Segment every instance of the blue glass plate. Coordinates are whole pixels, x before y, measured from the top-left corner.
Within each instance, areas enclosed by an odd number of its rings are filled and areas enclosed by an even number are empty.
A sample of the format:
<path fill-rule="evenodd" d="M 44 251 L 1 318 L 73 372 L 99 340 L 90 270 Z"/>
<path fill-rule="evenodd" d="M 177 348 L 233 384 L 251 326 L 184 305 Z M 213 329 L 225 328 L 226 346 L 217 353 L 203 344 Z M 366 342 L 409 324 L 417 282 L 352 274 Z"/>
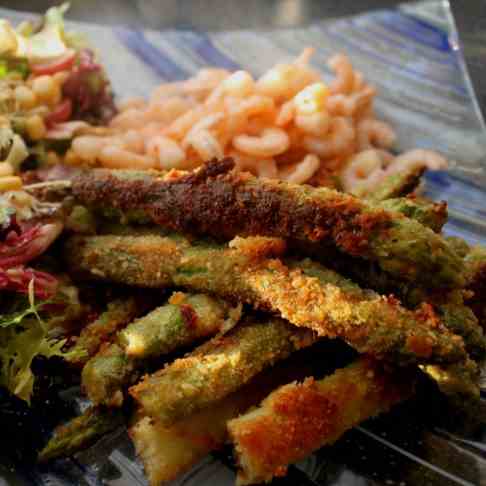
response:
<path fill-rule="evenodd" d="M 118 94 L 124 96 L 144 96 L 160 82 L 186 78 L 204 65 L 214 65 L 232 69 L 243 67 L 258 75 L 279 60 L 294 57 L 306 46 L 316 46 L 317 50 L 313 63 L 327 77 L 331 76 L 325 63 L 330 54 L 339 51 L 347 53 L 355 65 L 378 88 L 377 111 L 397 129 L 400 142 L 399 149 L 417 147 L 438 149 L 453 161 L 449 171 L 426 176 L 426 192 L 431 198 L 448 200 L 451 218 L 445 230 L 473 242 L 486 242 L 486 132 L 457 41 L 457 36 L 448 4 L 444 1 L 429 1 L 333 21 L 321 22 L 302 28 L 255 31 L 233 31 L 210 33 L 187 31 L 145 31 L 71 23 L 71 27 L 86 34 L 100 52 Z M 349 432 L 334 446 L 323 449 L 290 469 L 288 478 L 274 482 L 289 485 L 332 485 L 353 486 L 376 485 L 469 485 L 486 484 L 486 429 L 480 427 L 473 432 L 448 429 L 434 420 L 435 411 L 441 404 L 412 401 L 398 407 L 392 413 L 364 424 Z M 42 468 L 12 471 L 0 465 L 0 484 L 60 486 L 68 484 L 126 486 L 146 484 L 142 467 L 124 430 L 109 435 L 90 449 Z M 210 456 L 172 485 L 230 485 L 234 483 L 234 472 L 220 457 Z M 27 15 L 0 9 L 0 16 L 20 21 Z M 482 399 L 477 417 L 486 424 L 486 402 Z"/>

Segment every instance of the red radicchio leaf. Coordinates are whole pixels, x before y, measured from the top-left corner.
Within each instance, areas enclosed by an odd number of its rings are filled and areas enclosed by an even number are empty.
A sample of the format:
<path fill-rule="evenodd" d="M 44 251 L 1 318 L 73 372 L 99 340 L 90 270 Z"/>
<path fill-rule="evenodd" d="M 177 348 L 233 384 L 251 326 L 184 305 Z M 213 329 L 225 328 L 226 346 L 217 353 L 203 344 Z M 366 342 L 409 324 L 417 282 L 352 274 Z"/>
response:
<path fill-rule="evenodd" d="M 62 223 L 58 222 L 47 223 L 19 224 L 14 220 L 0 243 L 0 289 L 13 291 L 27 294 L 29 283 L 34 280 L 34 295 L 43 300 L 51 297 L 57 292 L 58 280 L 50 274 L 25 267 L 24 264 L 42 254 L 58 236 L 62 229 Z"/>
<path fill-rule="evenodd" d="M 27 263 L 43 253 L 57 237 L 60 233 L 62 229 L 62 225 L 59 221 L 45 224 L 37 223 L 28 228 L 17 227 L 8 232 L 4 240 L 0 244 L 0 268 L 6 269 L 10 267 Z"/>
<path fill-rule="evenodd" d="M 57 290 L 58 282 L 56 278 L 48 273 L 35 270 L 31 268 L 27 268 L 23 266 L 19 266 L 6 269 L 0 268 L 0 289 L 13 291 L 28 294 L 29 283 L 33 280 L 34 282 L 34 293 L 37 298 L 46 299 L 53 297 Z"/>
<path fill-rule="evenodd" d="M 92 117 L 99 119 L 99 121 L 108 121 L 115 113 L 115 109 L 112 96 L 108 88 L 108 82 L 104 75 L 102 68 L 99 64 L 94 61 L 94 55 L 92 51 L 88 49 L 84 49 L 79 52 L 77 61 L 63 87 L 63 96 L 72 101 L 72 107 L 73 119 L 85 119 Z"/>

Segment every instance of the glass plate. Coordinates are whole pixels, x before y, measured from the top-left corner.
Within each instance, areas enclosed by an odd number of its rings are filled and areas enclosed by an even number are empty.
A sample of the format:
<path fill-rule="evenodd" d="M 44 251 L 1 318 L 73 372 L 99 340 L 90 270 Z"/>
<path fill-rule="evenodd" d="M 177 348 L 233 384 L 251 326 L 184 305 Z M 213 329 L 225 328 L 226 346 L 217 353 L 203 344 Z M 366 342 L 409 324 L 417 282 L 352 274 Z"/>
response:
<path fill-rule="evenodd" d="M 439 149 L 453 161 L 450 171 L 426 175 L 426 194 L 436 199 L 447 199 L 451 211 L 446 231 L 463 237 L 471 242 L 486 242 L 485 204 L 486 178 L 486 130 L 458 47 L 456 31 L 447 1 L 429 1 L 337 20 L 317 23 L 301 28 L 254 31 L 231 31 L 210 33 L 189 31 L 143 31 L 124 28 L 111 28 L 81 23 L 70 23 L 74 29 L 84 32 L 100 52 L 118 96 L 144 96 L 161 81 L 183 79 L 204 65 L 215 65 L 231 69 L 243 67 L 258 75 L 278 60 L 294 57 L 307 45 L 318 48 L 312 63 L 327 77 L 331 75 L 324 61 L 332 52 L 343 51 L 351 57 L 355 66 L 378 88 L 377 111 L 397 128 L 400 142 L 399 149 L 418 147 Z M 479 425 L 473 433 L 455 424 L 452 428 L 436 419 L 444 403 L 421 402 L 419 398 L 399 406 L 389 414 L 366 423 L 349 432 L 334 446 L 324 448 L 290 469 L 288 477 L 273 483 L 285 485 L 332 485 L 353 486 L 376 485 L 469 485 L 486 484 L 486 429 Z M 60 486 L 69 484 L 125 486 L 146 484 L 142 467 L 124 430 L 120 430 L 104 438 L 89 450 L 40 468 L 12 470 L 0 465 L 0 484 Z M 207 458 L 173 485 L 223 486 L 234 484 L 234 470 L 223 454 Z M 18 22 L 27 15 L 0 9 L 0 15 Z M 476 417 L 486 424 L 486 401 L 482 398 Z M 78 398 L 78 407 L 86 405 Z"/>

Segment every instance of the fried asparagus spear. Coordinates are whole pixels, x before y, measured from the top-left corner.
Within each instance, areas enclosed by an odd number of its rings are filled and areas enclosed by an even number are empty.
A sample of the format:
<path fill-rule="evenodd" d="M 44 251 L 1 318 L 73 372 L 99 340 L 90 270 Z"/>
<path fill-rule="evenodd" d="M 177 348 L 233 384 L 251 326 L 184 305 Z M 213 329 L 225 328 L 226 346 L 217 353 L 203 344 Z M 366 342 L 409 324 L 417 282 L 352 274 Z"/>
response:
<path fill-rule="evenodd" d="M 461 289 L 445 292 L 441 290 L 433 292 L 418 288 L 409 283 L 397 280 L 382 271 L 373 263 L 347 257 L 335 251 L 329 250 L 327 255 L 317 251 L 315 256 L 321 259 L 324 264 L 332 265 L 333 269 L 351 278 L 358 283 L 368 286 L 381 294 L 394 295 L 408 308 L 413 309 L 425 302 L 432 305 L 441 322 L 453 333 L 462 337 L 468 352 L 474 359 L 482 359 L 486 352 L 486 338 L 477 317 L 470 306 L 470 300 L 468 292 Z"/>
<path fill-rule="evenodd" d="M 420 167 L 416 167 L 410 166 L 410 167 L 395 174 L 393 174 L 385 178 L 371 193 L 366 195 L 367 199 L 378 202 L 388 199 L 406 196 L 414 192 L 419 186 L 426 168 Z"/>
<path fill-rule="evenodd" d="M 183 419 L 168 427 L 164 426 L 158 421 L 140 413 L 136 414 L 134 422 L 128 432 L 135 446 L 137 454 L 143 462 L 145 471 L 151 486 L 157 486 L 173 480 L 188 470 L 209 453 L 222 447 L 227 440 L 227 421 L 246 411 L 250 407 L 256 405 L 277 387 L 297 379 L 302 379 L 312 373 L 313 366 L 308 366 L 308 360 L 290 358 L 259 374 L 246 385 L 210 406 Z"/>
<path fill-rule="evenodd" d="M 208 292 L 235 300 L 249 303 L 258 308 L 274 312 L 297 326 L 312 328 L 321 336 L 342 338 L 357 351 L 400 362 L 421 362 L 446 363 L 464 359 L 465 353 L 462 339 L 450 333 L 440 321 L 429 305 L 423 305 L 413 311 L 403 308 L 395 298 L 381 296 L 370 290 L 364 290 L 335 272 L 309 260 L 302 262 L 287 260 L 285 265 L 280 259 L 266 257 L 270 248 L 275 249 L 268 238 L 236 238 L 228 245 L 199 241 L 191 242 L 179 236 L 175 237 L 144 234 L 140 236 L 115 236 L 73 237 L 67 244 L 65 257 L 71 269 L 90 278 L 99 278 L 145 287 L 173 285 L 185 287 L 194 291 Z"/>
<path fill-rule="evenodd" d="M 464 283 L 462 261 L 441 237 L 419 223 L 395 212 L 387 211 L 378 205 L 326 188 L 319 188 L 254 177 L 247 173 L 237 173 L 230 158 L 219 162 L 213 161 L 194 173 L 179 175 L 171 173 L 157 177 L 152 173 L 142 176 L 102 170 L 86 172 L 73 181 L 73 193 L 83 204 L 112 208 L 123 212 L 132 211 L 155 223 L 178 230 L 229 239 L 239 235 L 260 235 L 281 237 L 313 242 L 331 242 L 345 253 L 378 262 L 382 269 L 402 279 L 413 281 L 428 287 L 457 287 Z"/>
<path fill-rule="evenodd" d="M 434 232 L 439 233 L 446 222 L 448 217 L 447 208 L 447 203 L 444 201 L 438 202 L 430 201 L 424 198 L 414 197 L 400 197 L 388 199 L 381 201 L 376 201 L 375 205 L 379 208 L 392 212 L 398 213 L 406 217 L 414 220 L 426 227 L 431 228 Z M 121 211 L 117 209 L 103 206 L 97 208 L 97 214 L 104 220 L 108 222 L 118 222 L 122 224 L 137 224 L 135 225 L 148 224 L 151 222 L 151 218 L 141 210 L 133 210 Z M 310 242 L 299 240 L 303 242 L 302 248 Z M 125 174 L 132 171 L 117 171 Z"/>
<path fill-rule="evenodd" d="M 82 372 L 82 382 L 83 390 L 94 404 L 103 404 L 109 406 L 122 406 L 124 388 L 134 383 L 139 376 L 147 360 L 158 357 L 190 344 L 201 338 L 213 335 L 235 324 L 239 317 L 239 308 L 233 308 L 227 303 L 217 298 L 202 294 L 184 294 L 176 291 L 167 304 L 134 321 L 118 333 L 114 343 L 103 349 L 87 362 Z"/>
<path fill-rule="evenodd" d="M 462 337 L 464 341 L 467 351 L 473 359 L 481 360 L 485 358 L 486 352 L 486 337 L 478 319 L 469 305 L 464 299 L 464 292 L 459 290 L 450 292 L 445 295 L 430 296 L 429 301 L 433 303 L 439 317 L 446 327 L 452 332 Z"/>
<path fill-rule="evenodd" d="M 394 211 L 419 222 L 426 227 L 430 228 L 436 233 L 440 233 L 448 218 L 447 207 L 447 203 L 443 201 L 437 203 L 421 198 L 408 198 L 396 198 L 384 200 L 380 204 L 381 207 L 389 211 Z"/>
<path fill-rule="evenodd" d="M 413 375 L 409 375 L 405 372 L 387 372 L 380 365 L 365 358 L 361 358 L 356 362 L 321 380 L 309 378 L 302 382 L 296 382 L 283 386 L 269 395 L 259 407 L 227 423 L 231 440 L 234 444 L 238 463 L 240 468 L 237 479 L 239 485 L 260 483 L 269 481 L 275 476 L 285 476 L 287 466 L 302 459 L 322 446 L 334 443 L 343 433 L 366 419 L 387 411 L 395 404 L 409 397 L 413 392 Z"/>
<path fill-rule="evenodd" d="M 80 416 L 76 417 L 66 424 L 56 428 L 51 438 L 47 444 L 38 455 L 38 462 L 44 462 L 62 456 L 68 456 L 80 450 L 88 447 L 105 434 L 124 424 L 124 418 L 122 412 L 115 409 L 115 411 L 97 407 L 89 407 Z"/>
<path fill-rule="evenodd" d="M 109 341 L 116 332 L 125 326 L 140 314 L 141 307 L 134 298 L 129 298 L 125 300 L 118 299 L 108 303 L 107 310 L 101 314 L 98 318 L 83 328 L 73 350 L 78 352 L 71 353 L 74 357 L 72 362 L 82 365 L 85 364 L 90 357 L 95 355 L 103 343 Z"/>
<path fill-rule="evenodd" d="M 467 242 L 461 238 L 456 236 L 446 236 L 445 238 L 448 243 L 460 257 L 464 258 L 470 252 L 471 248 Z M 466 280 L 467 278 L 467 273 L 468 273 L 466 268 Z"/>
<path fill-rule="evenodd" d="M 486 248 L 478 245 L 471 248 L 466 255 L 465 258 L 467 281 L 467 289 L 473 294 L 466 302 L 470 305 L 484 330 L 486 327 Z"/>
<path fill-rule="evenodd" d="M 263 321 L 248 317 L 244 322 L 224 335 L 217 336 L 199 347 L 187 356 L 176 360 L 154 374 L 147 376 L 140 382 L 129 389 L 130 393 L 146 414 L 158 420 L 162 425 L 170 425 L 183 418 L 212 405 L 243 386 L 263 370 L 286 358 L 293 352 L 311 345 L 316 339 L 315 334 L 306 329 L 297 329 L 283 320 L 275 318 Z"/>

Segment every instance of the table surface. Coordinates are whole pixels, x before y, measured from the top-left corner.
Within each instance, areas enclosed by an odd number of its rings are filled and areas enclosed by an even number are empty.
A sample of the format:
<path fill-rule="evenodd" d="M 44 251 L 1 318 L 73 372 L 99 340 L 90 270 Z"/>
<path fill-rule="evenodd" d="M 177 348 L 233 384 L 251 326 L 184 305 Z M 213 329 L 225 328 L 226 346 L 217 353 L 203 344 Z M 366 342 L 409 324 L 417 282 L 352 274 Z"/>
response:
<path fill-rule="evenodd" d="M 304 25 L 312 21 L 354 14 L 372 9 L 385 8 L 405 2 L 396 0 L 71 0 L 70 19 L 107 24 L 119 24 L 156 29 L 173 28 L 193 28 L 207 30 L 242 28 L 260 28 L 272 26 L 291 26 Z M 486 107 L 486 0 L 450 0 L 451 5 L 460 31 L 467 64 L 484 114 Z M 0 7 L 4 7 L 36 12 L 43 12 L 50 6 L 59 4 L 61 0 L 0 0 Z"/>

